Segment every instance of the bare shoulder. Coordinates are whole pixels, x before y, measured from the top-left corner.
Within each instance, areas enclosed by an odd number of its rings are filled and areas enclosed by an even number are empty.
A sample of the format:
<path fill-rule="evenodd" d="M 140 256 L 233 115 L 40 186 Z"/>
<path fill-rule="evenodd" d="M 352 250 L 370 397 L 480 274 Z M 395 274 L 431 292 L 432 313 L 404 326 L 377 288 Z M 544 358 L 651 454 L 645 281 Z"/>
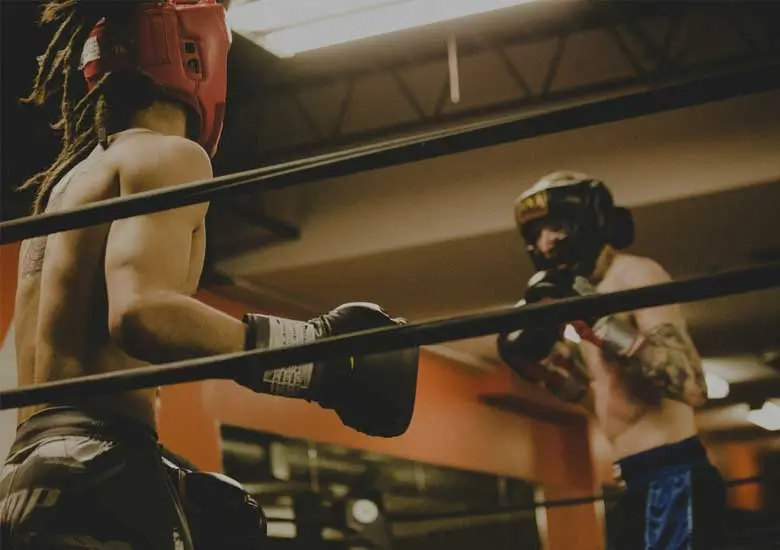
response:
<path fill-rule="evenodd" d="M 658 262 L 648 257 L 628 254 L 618 254 L 615 259 L 611 269 L 612 273 L 610 278 L 614 278 L 614 286 L 626 289 L 653 285 L 671 281 L 671 277 L 665 268 Z"/>
<path fill-rule="evenodd" d="M 146 133 L 115 143 L 118 162 L 122 194 L 129 194 L 177 185 L 211 178 L 213 174 L 211 161 L 208 155 L 200 145 L 188 139 L 176 136 L 169 136 L 153 133 Z"/>

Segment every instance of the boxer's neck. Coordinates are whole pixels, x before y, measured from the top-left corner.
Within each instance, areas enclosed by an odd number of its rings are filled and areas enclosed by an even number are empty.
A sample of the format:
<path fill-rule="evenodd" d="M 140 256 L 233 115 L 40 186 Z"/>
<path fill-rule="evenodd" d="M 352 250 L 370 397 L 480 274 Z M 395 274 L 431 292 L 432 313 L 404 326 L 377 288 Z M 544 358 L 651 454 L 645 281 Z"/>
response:
<path fill-rule="evenodd" d="M 165 135 L 170 135 L 183 137 L 187 137 L 187 117 L 184 107 L 174 103 L 166 102 L 155 102 L 150 106 L 135 113 L 131 119 L 130 124 L 130 128 L 144 128 Z"/>

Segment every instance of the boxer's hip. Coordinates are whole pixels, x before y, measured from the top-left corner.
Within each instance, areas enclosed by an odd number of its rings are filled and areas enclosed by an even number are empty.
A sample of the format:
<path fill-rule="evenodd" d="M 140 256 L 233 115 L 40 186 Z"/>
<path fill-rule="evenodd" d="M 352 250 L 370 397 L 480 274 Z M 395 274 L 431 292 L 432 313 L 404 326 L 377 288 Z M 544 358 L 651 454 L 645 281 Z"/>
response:
<path fill-rule="evenodd" d="M 151 451 L 157 448 L 157 435 L 151 426 L 124 415 L 93 411 L 82 408 L 64 406 L 60 407 L 50 407 L 36 412 L 18 426 L 15 439 L 9 454 L 9 460 L 27 452 L 31 452 L 33 448 L 59 438 L 74 439 L 85 438 L 98 440 L 108 444 L 119 445 L 125 443 Z"/>
<path fill-rule="evenodd" d="M 691 471 L 703 472 L 713 468 L 702 444 L 698 437 L 691 437 L 678 442 L 655 447 L 623 458 L 615 463 L 615 468 L 616 479 L 623 482 L 629 490 L 644 487 L 669 475 L 682 471 Z"/>
<path fill-rule="evenodd" d="M 38 412 L 20 425 L 9 455 L 0 474 L 0 540 L 10 548 L 25 547 L 20 541 L 58 536 L 49 543 L 68 546 L 63 540 L 95 540 L 129 544 L 133 547 L 176 548 L 174 542 L 177 538 L 185 541 L 188 537 L 179 501 L 163 463 L 156 433 L 146 424 L 120 416 L 99 415 L 71 407 L 55 407 Z"/>
<path fill-rule="evenodd" d="M 710 462 L 703 446 L 698 438 L 694 437 L 672 444 L 658 447 L 626 457 L 616 463 L 616 477 L 624 484 L 626 492 L 614 509 L 613 522 L 615 538 L 621 543 L 614 545 L 616 549 L 640 550 L 644 549 L 667 550 L 682 548 L 701 549 L 710 547 L 725 509 L 725 484 L 719 472 Z"/>

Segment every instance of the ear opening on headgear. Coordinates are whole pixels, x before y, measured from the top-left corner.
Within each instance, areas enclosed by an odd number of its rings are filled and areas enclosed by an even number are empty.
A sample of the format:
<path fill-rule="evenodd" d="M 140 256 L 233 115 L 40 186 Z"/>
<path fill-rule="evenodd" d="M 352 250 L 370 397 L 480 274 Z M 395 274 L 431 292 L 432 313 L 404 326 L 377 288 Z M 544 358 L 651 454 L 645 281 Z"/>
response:
<path fill-rule="evenodd" d="M 609 243 L 617 249 L 622 249 L 626 248 L 632 244 L 634 240 L 635 230 L 633 217 L 629 209 L 621 207 L 615 207 L 613 215 L 613 226 Z"/>

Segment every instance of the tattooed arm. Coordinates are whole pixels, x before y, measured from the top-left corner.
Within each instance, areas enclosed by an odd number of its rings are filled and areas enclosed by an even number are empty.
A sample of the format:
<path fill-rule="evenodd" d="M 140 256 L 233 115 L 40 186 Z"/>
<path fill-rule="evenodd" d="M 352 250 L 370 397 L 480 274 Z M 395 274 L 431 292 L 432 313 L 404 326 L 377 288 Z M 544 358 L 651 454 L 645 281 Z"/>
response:
<path fill-rule="evenodd" d="M 690 407 L 705 404 L 707 397 L 707 389 L 700 356 L 689 336 L 685 320 L 678 304 L 637 310 L 634 314 L 635 327 L 612 316 L 604 317 L 594 327 L 594 333 L 604 341 L 604 346 L 617 363 L 622 366 L 627 377 L 644 392 L 687 403 Z M 664 283 L 672 280 L 667 272 L 656 262 L 643 258 L 636 258 L 637 262 L 626 270 L 624 281 L 626 287 L 633 288 Z"/>

